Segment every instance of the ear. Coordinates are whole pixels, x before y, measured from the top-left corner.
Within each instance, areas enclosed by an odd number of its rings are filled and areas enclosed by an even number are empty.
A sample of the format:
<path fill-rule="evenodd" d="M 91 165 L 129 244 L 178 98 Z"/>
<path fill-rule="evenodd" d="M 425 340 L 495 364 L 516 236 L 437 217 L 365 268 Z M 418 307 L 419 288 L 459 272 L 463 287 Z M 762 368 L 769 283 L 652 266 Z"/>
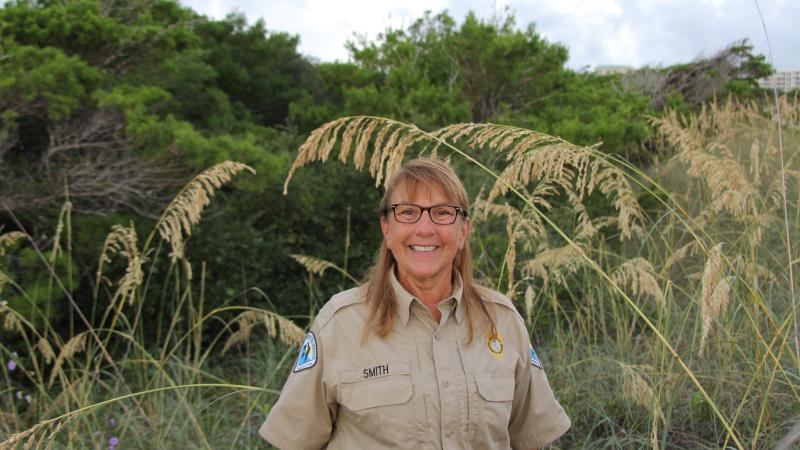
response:
<path fill-rule="evenodd" d="M 462 220 L 461 229 L 462 233 L 459 239 L 458 244 L 458 249 L 462 251 L 466 241 L 471 230 L 471 222 L 470 218 L 466 218 Z"/>
<path fill-rule="evenodd" d="M 391 245 L 389 234 L 389 224 L 385 215 L 381 215 L 380 218 L 380 224 L 382 232 L 384 236 L 384 240 L 387 247 L 388 249 Z"/>

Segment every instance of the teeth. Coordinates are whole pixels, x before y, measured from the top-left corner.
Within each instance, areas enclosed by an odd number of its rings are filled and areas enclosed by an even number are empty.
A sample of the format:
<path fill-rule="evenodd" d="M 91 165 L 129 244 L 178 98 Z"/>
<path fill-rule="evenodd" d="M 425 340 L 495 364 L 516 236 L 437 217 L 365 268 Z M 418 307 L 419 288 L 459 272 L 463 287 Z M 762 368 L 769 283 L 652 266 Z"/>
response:
<path fill-rule="evenodd" d="M 435 250 L 436 246 L 422 246 L 412 245 L 411 248 L 413 251 L 417 251 L 426 252 Z"/>

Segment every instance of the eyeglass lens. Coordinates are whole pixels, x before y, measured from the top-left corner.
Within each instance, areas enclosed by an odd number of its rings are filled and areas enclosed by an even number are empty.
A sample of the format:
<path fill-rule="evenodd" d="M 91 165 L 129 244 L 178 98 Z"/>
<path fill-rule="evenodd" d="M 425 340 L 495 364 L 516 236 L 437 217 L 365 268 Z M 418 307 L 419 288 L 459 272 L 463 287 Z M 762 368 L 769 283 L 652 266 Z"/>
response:
<path fill-rule="evenodd" d="M 430 218 L 434 223 L 443 225 L 454 223 L 458 214 L 458 208 L 453 206 L 445 205 L 437 205 L 426 208 L 411 204 L 399 204 L 393 206 L 395 219 L 399 222 L 404 223 L 415 223 L 419 221 L 424 211 L 428 211 Z"/>

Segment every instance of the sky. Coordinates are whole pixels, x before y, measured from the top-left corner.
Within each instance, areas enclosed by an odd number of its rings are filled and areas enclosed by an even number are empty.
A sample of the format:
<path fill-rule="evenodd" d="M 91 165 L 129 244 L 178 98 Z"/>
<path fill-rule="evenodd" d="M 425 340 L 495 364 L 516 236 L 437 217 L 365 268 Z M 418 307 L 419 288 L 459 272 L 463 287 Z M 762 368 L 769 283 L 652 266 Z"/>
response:
<path fill-rule="evenodd" d="M 665 66 L 711 56 L 736 41 L 747 38 L 757 52 L 770 58 L 767 41 L 757 7 L 763 15 L 772 52 L 772 62 L 777 70 L 800 70 L 800 0 L 461 0 L 181 0 L 182 4 L 217 20 L 232 12 L 244 13 L 250 24 L 262 18 L 268 30 L 286 32 L 300 36 L 299 52 L 325 62 L 349 60 L 345 44 L 357 34 L 372 39 L 388 27 L 406 27 L 427 10 L 437 13 L 446 10 L 459 24 L 469 10 L 488 20 L 508 7 L 520 29 L 534 22 L 536 31 L 549 41 L 564 44 L 569 50 L 568 67 L 578 70 L 594 68 L 599 65 Z"/>

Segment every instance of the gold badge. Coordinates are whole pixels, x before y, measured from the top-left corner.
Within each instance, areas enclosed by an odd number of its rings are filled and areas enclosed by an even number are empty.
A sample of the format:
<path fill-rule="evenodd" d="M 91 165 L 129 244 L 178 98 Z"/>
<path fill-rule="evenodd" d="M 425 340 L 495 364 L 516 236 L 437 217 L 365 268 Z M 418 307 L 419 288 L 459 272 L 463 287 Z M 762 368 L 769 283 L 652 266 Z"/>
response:
<path fill-rule="evenodd" d="M 493 326 L 487 340 L 487 345 L 490 351 L 496 359 L 502 359 L 504 355 L 503 352 L 503 345 L 502 334 L 501 336 Z"/>

